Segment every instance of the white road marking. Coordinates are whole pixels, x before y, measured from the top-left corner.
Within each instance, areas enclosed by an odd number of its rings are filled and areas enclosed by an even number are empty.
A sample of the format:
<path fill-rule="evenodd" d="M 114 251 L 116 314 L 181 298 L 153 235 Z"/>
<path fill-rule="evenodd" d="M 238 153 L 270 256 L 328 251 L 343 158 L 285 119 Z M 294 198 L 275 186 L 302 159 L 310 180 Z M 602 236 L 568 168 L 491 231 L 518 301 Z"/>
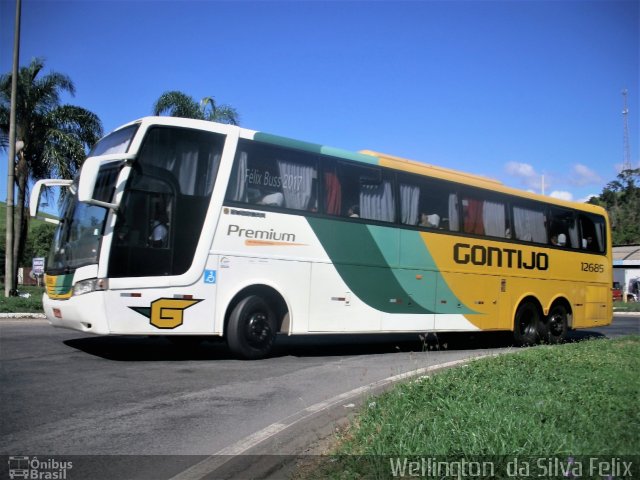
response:
<path fill-rule="evenodd" d="M 389 377 L 351 390 L 305 408 L 286 418 L 281 422 L 272 424 L 257 432 L 242 439 L 210 456 L 173 477 L 169 480 L 200 480 L 229 461 L 235 456 L 243 454 L 263 442 L 297 423 L 305 420 L 320 411 L 328 409 L 340 404 L 351 398 L 356 397 L 368 391 L 410 378 L 425 376 L 434 371 L 463 364 L 473 360 L 494 356 L 497 354 L 489 354 L 447 362 L 418 369 Z"/>

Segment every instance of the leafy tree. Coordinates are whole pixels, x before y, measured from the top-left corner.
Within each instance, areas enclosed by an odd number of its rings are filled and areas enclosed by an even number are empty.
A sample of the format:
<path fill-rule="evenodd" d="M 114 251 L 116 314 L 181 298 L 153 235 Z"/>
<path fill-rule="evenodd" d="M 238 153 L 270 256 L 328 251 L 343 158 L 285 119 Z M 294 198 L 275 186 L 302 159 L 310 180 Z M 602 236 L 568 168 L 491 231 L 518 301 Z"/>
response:
<path fill-rule="evenodd" d="M 48 223 L 41 223 L 32 226 L 26 243 L 24 257 L 25 261 L 37 257 L 46 257 L 48 254 L 52 244 L 55 230 L 55 225 Z"/>
<path fill-rule="evenodd" d="M 25 143 L 15 160 L 15 180 L 17 188 L 14 247 L 14 265 L 18 266 L 18 261 L 24 249 L 27 232 L 27 218 L 26 211 L 28 187 L 30 181 L 48 177 L 71 178 L 75 175 L 85 158 L 87 150 L 102 136 L 103 130 L 101 122 L 95 114 L 81 107 L 61 103 L 61 94 L 75 95 L 75 86 L 68 76 L 54 71 L 44 75 L 44 59 L 34 58 L 28 66 L 20 68 L 18 78 L 16 122 L 16 139 Z M 11 74 L 0 75 L 0 147 L 6 149 L 8 145 L 11 81 Z"/>
<path fill-rule="evenodd" d="M 624 170 L 618 175 L 617 179 L 608 183 L 599 196 L 591 198 L 589 202 L 603 207 L 608 211 L 612 226 L 613 245 L 640 244 L 640 168 Z"/>
<path fill-rule="evenodd" d="M 221 104 L 217 104 L 213 97 L 205 97 L 199 102 L 182 92 L 178 91 L 169 91 L 162 94 L 154 105 L 153 110 L 154 115 L 161 115 L 166 114 L 170 116 L 197 119 L 235 125 L 239 125 L 239 115 L 235 108 L 228 105 Z"/>

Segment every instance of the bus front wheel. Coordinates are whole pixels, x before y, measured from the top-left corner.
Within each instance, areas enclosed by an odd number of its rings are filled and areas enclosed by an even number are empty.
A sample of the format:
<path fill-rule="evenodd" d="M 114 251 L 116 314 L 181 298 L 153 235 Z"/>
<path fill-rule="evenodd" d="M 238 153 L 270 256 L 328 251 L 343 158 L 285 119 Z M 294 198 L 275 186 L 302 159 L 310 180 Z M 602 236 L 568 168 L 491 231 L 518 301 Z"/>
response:
<path fill-rule="evenodd" d="M 250 295 L 239 302 L 232 311 L 229 320 L 227 334 L 227 342 L 231 351 L 239 357 L 247 359 L 257 359 L 265 357 L 270 353 L 275 339 L 276 331 L 275 315 L 267 303 L 260 296 Z"/>
<path fill-rule="evenodd" d="M 568 316 L 567 309 L 562 305 L 556 305 L 551 308 L 548 316 L 546 318 L 541 331 L 543 340 L 550 344 L 558 344 L 562 342 L 567 334 L 568 326 Z"/>
<path fill-rule="evenodd" d="M 537 306 L 531 302 L 525 302 L 519 306 L 516 312 L 514 324 L 514 340 L 516 345 L 523 346 L 533 345 L 537 343 L 539 339 L 541 328 L 540 312 Z"/>

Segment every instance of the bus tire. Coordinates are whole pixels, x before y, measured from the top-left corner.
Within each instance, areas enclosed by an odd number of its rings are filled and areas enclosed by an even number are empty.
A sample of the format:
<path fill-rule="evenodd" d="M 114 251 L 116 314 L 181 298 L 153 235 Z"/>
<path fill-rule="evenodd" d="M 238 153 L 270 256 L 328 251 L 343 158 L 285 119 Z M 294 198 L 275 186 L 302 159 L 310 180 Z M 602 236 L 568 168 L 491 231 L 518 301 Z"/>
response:
<path fill-rule="evenodd" d="M 227 333 L 227 342 L 230 349 L 237 356 L 246 359 L 256 359 L 263 358 L 270 353 L 275 339 L 276 331 L 276 322 L 275 315 L 269 305 L 260 296 L 250 295 L 240 301 L 233 310 L 229 318 Z"/>
<path fill-rule="evenodd" d="M 543 341 L 550 344 L 560 344 L 564 339 L 568 330 L 568 313 L 566 308 L 563 304 L 558 304 L 553 306 L 542 324 L 541 335 Z"/>
<path fill-rule="evenodd" d="M 535 345 L 539 341 L 541 329 L 541 317 L 539 309 L 534 303 L 529 301 L 521 304 L 516 311 L 514 323 L 514 341 L 517 346 L 524 346 Z"/>

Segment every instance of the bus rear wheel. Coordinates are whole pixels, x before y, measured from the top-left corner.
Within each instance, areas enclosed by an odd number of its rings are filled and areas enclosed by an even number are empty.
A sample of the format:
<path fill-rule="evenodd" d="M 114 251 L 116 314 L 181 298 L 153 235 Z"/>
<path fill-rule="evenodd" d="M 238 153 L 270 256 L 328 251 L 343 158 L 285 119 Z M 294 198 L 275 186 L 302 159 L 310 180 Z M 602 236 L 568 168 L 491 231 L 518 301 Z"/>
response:
<path fill-rule="evenodd" d="M 564 339 L 568 330 L 568 313 L 566 308 L 562 305 L 554 305 L 551 309 L 543 324 L 541 334 L 543 341 L 544 341 L 550 344 L 560 344 Z"/>
<path fill-rule="evenodd" d="M 526 346 L 538 343 L 540 336 L 541 326 L 540 313 L 538 308 L 533 302 L 525 302 L 520 305 L 516 311 L 514 325 L 514 341 L 517 346 Z"/>
<path fill-rule="evenodd" d="M 235 355 L 245 359 L 256 359 L 263 358 L 270 353 L 275 339 L 276 327 L 275 315 L 267 302 L 257 295 L 250 295 L 239 302 L 234 308 L 229 318 L 227 334 L 227 342 L 230 349 Z"/>

